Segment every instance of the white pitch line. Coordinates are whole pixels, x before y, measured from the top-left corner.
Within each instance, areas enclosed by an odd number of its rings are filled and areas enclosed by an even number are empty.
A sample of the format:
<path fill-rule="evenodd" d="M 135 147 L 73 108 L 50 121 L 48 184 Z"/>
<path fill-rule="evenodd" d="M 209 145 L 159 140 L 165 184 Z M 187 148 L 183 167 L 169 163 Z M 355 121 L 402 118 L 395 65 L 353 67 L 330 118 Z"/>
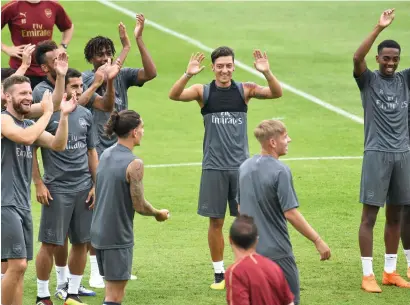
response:
<path fill-rule="evenodd" d="M 338 107 L 328 103 L 308 93 L 302 91 L 296 88 L 285 83 L 281 82 L 282 87 L 287 90 L 312 102 L 338 114 L 358 123 L 363 124 L 364 122 L 363 118 L 346 111 Z M 183 34 L 172 30 L 166 27 L 152 21 L 146 19 L 146 24 L 151 26 L 162 32 L 169 34 L 195 46 L 204 51 L 212 53 L 213 49 L 205 45 L 201 42 Z M 96 0 L 104 5 L 123 13 L 133 18 L 135 18 L 136 13 L 128 9 L 122 7 L 116 4 L 106 0 Z M 259 77 L 265 79 L 263 75 L 259 72 L 253 68 L 235 59 L 235 65 L 250 73 Z"/>
<path fill-rule="evenodd" d="M 327 157 L 312 157 L 286 158 L 282 158 L 279 160 L 284 161 L 299 161 L 320 160 L 345 160 L 362 159 L 362 157 L 360 156 L 331 156 Z M 200 166 L 203 164 L 200 162 L 195 162 L 193 163 L 185 163 L 163 164 L 158 164 L 146 165 L 143 167 L 148 168 L 160 168 L 179 167 Z"/>

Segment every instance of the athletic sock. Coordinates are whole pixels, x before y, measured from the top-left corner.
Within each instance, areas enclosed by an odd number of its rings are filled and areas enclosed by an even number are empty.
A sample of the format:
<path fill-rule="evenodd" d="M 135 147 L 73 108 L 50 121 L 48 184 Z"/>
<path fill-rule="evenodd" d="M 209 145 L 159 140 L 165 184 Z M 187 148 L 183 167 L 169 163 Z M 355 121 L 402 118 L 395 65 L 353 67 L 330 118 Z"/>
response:
<path fill-rule="evenodd" d="M 68 283 L 68 279 L 70 275 L 70 271 L 68 265 L 65 266 L 66 271 L 65 269 L 66 279 L 66 283 Z"/>
<path fill-rule="evenodd" d="M 37 297 L 41 299 L 48 298 L 50 297 L 49 286 L 49 280 L 45 281 L 37 279 Z"/>
<path fill-rule="evenodd" d="M 51 299 L 50 295 L 49 297 L 39 298 L 41 297 L 36 297 L 36 303 L 37 303 L 44 300 L 51 300 Z"/>
<path fill-rule="evenodd" d="M 104 302 L 103 305 L 121 305 L 121 303 L 109 302 Z"/>
<path fill-rule="evenodd" d="M 397 254 L 385 254 L 385 262 L 384 271 L 387 273 L 393 273 L 395 270 L 396 272 L 397 260 Z"/>
<path fill-rule="evenodd" d="M 57 282 L 57 288 L 59 289 L 64 287 L 67 283 L 67 266 L 59 267 L 61 266 L 55 266 Z"/>
<path fill-rule="evenodd" d="M 408 265 L 408 268 L 410 268 L 410 249 L 406 249 L 408 250 L 404 250 L 404 253 L 406 257 Z"/>
<path fill-rule="evenodd" d="M 219 261 L 217 262 L 213 262 L 214 272 L 215 273 L 223 273 L 225 272 L 224 267 L 224 263 L 223 261 Z"/>
<path fill-rule="evenodd" d="M 371 257 L 361 257 L 363 271 L 363 275 L 365 276 L 369 276 L 373 274 L 373 266 L 372 262 L 373 258 Z"/>
<path fill-rule="evenodd" d="M 97 259 L 95 255 L 91 255 L 89 256 L 90 262 L 90 274 L 93 275 L 100 275 L 98 266 Z"/>
<path fill-rule="evenodd" d="M 68 294 L 73 295 L 78 295 L 81 282 L 83 276 L 81 275 L 75 275 L 71 274 L 69 275 L 68 288 Z"/>

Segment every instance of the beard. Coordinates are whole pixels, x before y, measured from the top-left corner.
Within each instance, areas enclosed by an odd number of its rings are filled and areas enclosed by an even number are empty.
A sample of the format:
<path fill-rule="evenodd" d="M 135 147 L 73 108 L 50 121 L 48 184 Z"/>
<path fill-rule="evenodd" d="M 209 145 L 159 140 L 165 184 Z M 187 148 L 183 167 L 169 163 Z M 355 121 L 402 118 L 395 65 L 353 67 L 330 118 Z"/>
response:
<path fill-rule="evenodd" d="M 50 70 L 50 75 L 55 82 L 57 77 L 56 71 L 52 70 L 51 72 Z"/>
<path fill-rule="evenodd" d="M 30 113 L 31 104 L 28 106 L 23 105 L 24 100 L 23 100 L 19 102 L 12 98 L 12 105 L 15 112 L 21 115 L 25 115 L 29 113 Z"/>

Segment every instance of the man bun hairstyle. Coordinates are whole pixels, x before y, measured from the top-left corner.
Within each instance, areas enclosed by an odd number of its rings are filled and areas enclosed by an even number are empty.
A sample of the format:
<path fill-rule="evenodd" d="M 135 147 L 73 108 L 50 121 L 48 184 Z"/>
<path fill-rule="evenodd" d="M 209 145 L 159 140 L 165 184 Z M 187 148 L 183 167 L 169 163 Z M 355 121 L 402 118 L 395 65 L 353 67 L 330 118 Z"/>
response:
<path fill-rule="evenodd" d="M 110 137 L 115 133 L 119 138 L 123 138 L 127 137 L 130 131 L 138 127 L 141 123 L 141 118 L 139 114 L 133 110 L 124 110 L 119 112 L 115 111 L 112 112 L 110 117 L 105 126 L 105 131 L 106 135 Z"/>

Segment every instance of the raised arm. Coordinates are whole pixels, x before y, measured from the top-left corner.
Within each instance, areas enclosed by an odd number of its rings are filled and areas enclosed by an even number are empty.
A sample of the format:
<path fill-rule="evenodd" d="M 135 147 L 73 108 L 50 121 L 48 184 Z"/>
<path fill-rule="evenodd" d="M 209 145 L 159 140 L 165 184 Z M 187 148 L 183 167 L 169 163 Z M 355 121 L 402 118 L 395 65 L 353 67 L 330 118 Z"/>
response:
<path fill-rule="evenodd" d="M 67 72 L 68 68 L 68 57 L 66 53 L 65 52 L 61 52 L 58 56 L 56 60 L 54 62 L 54 68 L 56 72 L 56 76 L 55 87 L 53 93 L 53 97 L 54 111 L 58 111 L 60 109 L 60 105 L 63 99 L 63 97 L 65 90 L 65 76 Z"/>
<path fill-rule="evenodd" d="M 114 81 L 116 77 L 119 73 L 121 68 L 119 60 L 113 64 L 109 61 L 108 65 L 104 71 L 106 80 L 107 78 L 106 90 L 103 97 L 97 96 L 94 101 L 93 106 L 95 108 L 107 112 L 111 112 L 114 110 L 115 102 L 115 90 Z"/>
<path fill-rule="evenodd" d="M 144 172 L 144 166 L 142 160 L 136 159 L 132 162 L 131 162 L 127 169 L 127 178 L 130 184 L 130 188 L 131 196 L 134 208 L 136 212 L 142 215 L 147 216 L 154 216 L 157 221 L 165 221 L 168 217 L 168 210 L 157 210 L 145 199 L 144 194 L 143 180 Z"/>
<path fill-rule="evenodd" d="M 106 63 L 98 68 L 95 72 L 94 74 L 94 78 L 92 83 L 82 94 L 78 100 L 78 104 L 84 106 L 84 107 L 87 105 L 94 94 L 96 95 L 96 98 L 100 97 L 96 92 L 100 86 L 104 83 L 105 71 L 106 68 L 108 64 Z"/>
<path fill-rule="evenodd" d="M 41 104 L 43 110 L 43 114 L 35 124 L 26 128 L 22 128 L 14 123 L 14 121 L 9 115 L 5 114 L 1 114 L 1 132 L 2 136 L 7 138 L 14 142 L 25 145 L 31 145 L 39 138 L 46 128 L 53 113 L 53 107 L 51 94 L 48 89 L 44 94 L 42 99 Z"/>
<path fill-rule="evenodd" d="M 35 143 L 38 146 L 50 149 L 57 151 L 64 151 L 66 147 L 68 138 L 68 116 L 75 108 L 77 104 L 76 95 L 72 95 L 71 100 L 67 101 L 66 98 L 66 94 L 65 94 L 61 103 L 60 108 L 60 118 L 58 127 L 55 136 L 54 136 L 48 132 L 44 131 L 40 136 Z"/>
<path fill-rule="evenodd" d="M 134 34 L 137 44 L 141 57 L 143 68 L 139 69 L 137 78 L 139 83 L 143 83 L 153 79 L 157 76 L 157 72 L 156 67 L 151 56 L 148 51 L 143 41 L 142 35 L 145 21 L 145 17 L 141 14 L 136 14 L 136 26 L 134 30 Z"/>
<path fill-rule="evenodd" d="M 193 76 L 200 73 L 206 66 L 200 66 L 205 57 L 203 53 L 196 53 L 191 56 L 186 72 L 180 77 L 172 87 L 169 93 L 169 99 L 176 101 L 181 101 L 185 102 L 194 101 L 194 100 L 201 104 L 202 104 L 203 92 L 203 86 L 199 84 L 195 84 L 190 87 L 185 89 L 186 85 Z"/>
<path fill-rule="evenodd" d="M 244 90 L 246 102 L 247 104 L 251 98 L 264 99 L 274 99 L 278 98 L 282 96 L 282 88 L 280 83 L 277 79 L 273 74 L 270 69 L 268 58 L 266 52 L 263 53 L 259 50 L 255 50 L 253 54 L 255 60 L 254 63 L 255 68 L 264 75 L 268 83 L 268 86 L 260 86 L 254 83 L 248 82 L 244 83 Z"/>
<path fill-rule="evenodd" d="M 387 27 L 391 24 L 395 17 L 394 10 L 396 9 L 389 9 L 384 11 L 381 16 L 377 24 L 372 31 L 361 44 L 357 50 L 354 54 L 353 58 L 354 68 L 354 77 L 358 77 L 366 71 L 367 67 L 366 63 L 365 58 L 379 34 Z"/>
<path fill-rule="evenodd" d="M 120 54 L 116 60 L 116 61 L 120 62 L 119 63 L 121 67 L 125 62 L 127 56 L 131 48 L 131 44 L 129 38 L 127 34 L 125 25 L 121 22 L 120 21 L 119 28 L 118 26 L 120 40 L 122 45 L 122 49 L 120 53 Z"/>

